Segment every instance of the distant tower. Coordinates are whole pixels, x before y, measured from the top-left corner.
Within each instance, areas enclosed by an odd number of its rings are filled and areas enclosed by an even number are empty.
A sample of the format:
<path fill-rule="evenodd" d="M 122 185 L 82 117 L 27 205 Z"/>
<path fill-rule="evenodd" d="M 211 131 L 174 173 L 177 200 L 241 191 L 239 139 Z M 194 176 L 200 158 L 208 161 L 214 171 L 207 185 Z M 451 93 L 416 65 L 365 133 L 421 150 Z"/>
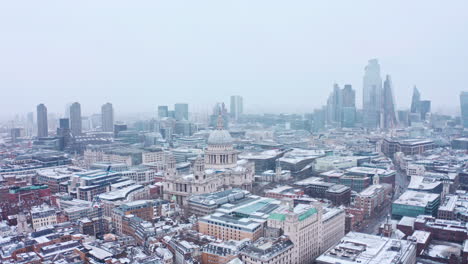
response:
<path fill-rule="evenodd" d="M 387 74 L 385 82 L 384 80 L 383 97 L 383 128 L 387 129 L 391 129 L 396 127 L 397 118 L 396 120 L 395 102 L 393 92 L 392 82 L 389 74 L 388 76 Z"/>
<path fill-rule="evenodd" d="M 45 105 L 43 104 L 39 104 L 37 107 L 37 126 L 38 128 L 37 135 L 39 138 L 48 136 L 48 126 L 47 109 Z"/>
<path fill-rule="evenodd" d="M 82 134 L 82 121 L 81 110 L 81 106 L 77 101 L 70 106 L 70 126 L 73 136 L 77 136 Z"/>
<path fill-rule="evenodd" d="M 414 86 L 413 91 L 412 99 L 411 103 L 411 107 L 410 109 L 411 113 L 419 113 L 420 111 L 420 100 L 421 100 L 419 91 L 418 90 L 416 87 L 417 86 Z"/>
<path fill-rule="evenodd" d="M 231 117 L 235 120 L 238 120 L 239 118 L 243 113 L 243 97 L 238 95 L 232 95 L 230 99 L 230 113 Z"/>
<path fill-rule="evenodd" d="M 461 114 L 462 124 L 464 128 L 468 128 L 468 92 L 461 92 L 460 96 L 460 100 Z"/>
<path fill-rule="evenodd" d="M 113 105 L 110 103 L 105 103 L 101 108 L 102 127 L 102 131 L 107 132 L 113 132 L 114 128 L 114 112 Z"/>
<path fill-rule="evenodd" d="M 25 234 L 30 232 L 32 231 L 27 223 L 27 219 L 26 215 L 22 212 L 19 212 L 17 216 L 17 232 L 21 234 Z"/>
<path fill-rule="evenodd" d="M 189 116 L 188 104 L 184 103 L 178 103 L 174 105 L 175 119 L 178 121 L 184 120 L 188 120 Z"/>
<path fill-rule="evenodd" d="M 382 81 L 380 73 L 380 67 L 379 63 L 377 59 L 370 59 L 368 64 L 365 68 L 365 73 L 363 79 L 363 112 L 364 114 L 363 119 L 364 127 L 371 128 L 377 128 L 380 123 L 380 117 L 382 104 L 381 100 L 382 96 Z"/>
<path fill-rule="evenodd" d="M 170 115 L 169 114 L 168 106 L 166 106 L 160 105 L 162 106 L 158 106 L 158 115 L 159 119 L 166 118 Z"/>

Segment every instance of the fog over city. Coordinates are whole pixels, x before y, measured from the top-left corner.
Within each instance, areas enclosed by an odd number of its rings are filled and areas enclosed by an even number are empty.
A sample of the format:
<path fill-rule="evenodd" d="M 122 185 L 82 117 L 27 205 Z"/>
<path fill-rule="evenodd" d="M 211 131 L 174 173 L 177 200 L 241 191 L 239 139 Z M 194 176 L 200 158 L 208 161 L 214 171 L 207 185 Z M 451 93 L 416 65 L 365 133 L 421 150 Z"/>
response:
<path fill-rule="evenodd" d="M 14 0 L 0 2 L 0 264 L 468 264 L 468 1 L 399 0 L 385 1 L 169 0 L 82 0 L 76 1 Z"/>
<path fill-rule="evenodd" d="M 449 114 L 459 113 L 457 102 L 460 91 L 468 81 L 468 38 L 466 34 L 468 3 L 464 1 L 390 1 L 386 2 L 366 1 L 293 1 L 169 1 L 107 1 L 4 1 L 0 6 L 0 86 L 1 92 L 0 117 L 4 119 L 33 110 L 39 102 L 47 104 L 50 112 L 63 113 L 66 104 L 76 101 L 81 102 L 85 115 L 97 112 L 101 104 L 110 101 L 117 107 L 117 114 L 155 111 L 156 105 L 190 101 L 192 109 L 201 112 L 210 111 L 214 102 L 227 101 L 230 94 L 242 94 L 249 103 L 245 108 L 246 113 L 283 112 L 306 113 L 326 103 L 326 99 L 334 84 L 351 84 L 356 91 L 357 105 L 361 108 L 364 68 L 370 58 L 379 58 L 382 74 L 392 75 L 397 109 L 408 109 L 413 85 L 417 86 L 426 99 L 432 100 L 432 109 Z"/>

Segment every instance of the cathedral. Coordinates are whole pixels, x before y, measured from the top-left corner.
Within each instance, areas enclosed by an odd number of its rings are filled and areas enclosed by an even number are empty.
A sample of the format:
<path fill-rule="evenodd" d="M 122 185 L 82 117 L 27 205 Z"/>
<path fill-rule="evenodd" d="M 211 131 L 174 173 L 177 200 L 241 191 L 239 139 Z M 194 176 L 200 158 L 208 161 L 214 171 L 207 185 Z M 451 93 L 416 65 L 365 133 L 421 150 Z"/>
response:
<path fill-rule="evenodd" d="M 171 156 L 168 162 L 163 187 L 164 199 L 176 201 L 179 205 L 187 205 L 187 198 L 191 195 L 209 193 L 234 188 L 242 188 L 250 191 L 254 180 L 254 164 L 245 160 L 238 160 L 238 154 L 233 145 L 233 140 L 228 131 L 223 128 L 223 122 L 221 118 L 218 118 L 218 122 L 217 129 L 211 132 L 209 136 L 203 159 L 200 155 L 195 161 L 190 174 L 181 175 L 177 174 L 175 158 Z"/>

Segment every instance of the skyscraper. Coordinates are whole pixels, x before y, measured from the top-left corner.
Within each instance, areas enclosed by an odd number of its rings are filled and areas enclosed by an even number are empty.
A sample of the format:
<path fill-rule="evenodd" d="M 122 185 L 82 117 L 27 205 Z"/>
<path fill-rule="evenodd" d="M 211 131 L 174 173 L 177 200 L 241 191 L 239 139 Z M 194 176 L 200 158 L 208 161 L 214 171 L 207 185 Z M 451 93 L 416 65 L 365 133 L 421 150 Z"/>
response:
<path fill-rule="evenodd" d="M 174 105 L 175 117 L 175 119 L 179 121 L 184 120 L 188 120 L 189 111 L 188 108 L 188 104 L 184 103 L 178 103 Z"/>
<path fill-rule="evenodd" d="M 363 111 L 364 115 L 363 120 L 364 127 L 371 128 L 377 128 L 380 123 L 380 118 L 382 103 L 381 104 L 382 92 L 382 80 L 380 74 L 380 66 L 377 59 L 370 59 L 368 64 L 365 68 L 365 73 L 363 79 Z"/>
<path fill-rule="evenodd" d="M 37 133 L 37 137 L 41 138 L 42 137 L 47 137 L 48 135 L 48 126 L 47 113 L 47 109 L 45 105 L 43 104 L 39 104 L 37 107 L 37 126 L 38 128 Z"/>
<path fill-rule="evenodd" d="M 388 129 L 394 128 L 396 125 L 397 121 L 396 117 L 395 104 L 394 100 L 392 83 L 391 79 L 389 75 L 387 75 L 383 86 L 383 98 L 382 96 L 383 104 L 382 106 L 383 110 L 383 128 Z"/>
<path fill-rule="evenodd" d="M 460 100 L 461 114 L 462 124 L 464 128 L 468 128 L 468 92 L 461 92 L 460 96 Z"/>
<path fill-rule="evenodd" d="M 33 136 L 34 132 L 34 114 L 33 112 L 29 112 L 28 114 L 27 112 L 26 123 L 26 136 Z"/>
<path fill-rule="evenodd" d="M 236 120 L 243 114 L 243 98 L 242 96 L 234 95 L 230 97 L 230 114 L 233 119 Z"/>
<path fill-rule="evenodd" d="M 419 91 L 418 90 L 416 87 L 417 86 L 414 86 L 413 91 L 412 99 L 411 103 L 411 107 L 410 109 L 411 113 L 420 113 L 420 100 L 421 100 Z"/>
<path fill-rule="evenodd" d="M 342 97 L 341 116 L 341 126 L 344 127 L 354 127 L 356 122 L 356 117 L 355 96 L 355 91 L 353 90 L 351 85 L 347 84 L 348 85 L 345 85 L 341 92 Z"/>
<path fill-rule="evenodd" d="M 327 123 L 329 124 L 333 124 L 335 125 L 340 123 L 341 122 L 342 108 L 342 95 L 341 90 L 338 84 L 334 84 L 333 90 L 329 97 L 327 101 Z"/>
<path fill-rule="evenodd" d="M 169 113 L 168 106 L 158 106 L 158 115 L 159 119 L 160 119 L 168 117 Z"/>
<path fill-rule="evenodd" d="M 107 103 L 103 105 L 102 105 L 101 109 L 102 127 L 102 131 L 107 132 L 113 132 L 114 126 L 114 113 L 113 106 L 111 103 Z"/>
<path fill-rule="evenodd" d="M 421 100 L 420 103 L 420 110 L 421 118 L 422 120 L 426 120 L 426 116 L 431 110 L 431 101 L 429 100 Z"/>
<path fill-rule="evenodd" d="M 81 106 L 77 101 L 70 106 L 70 128 L 73 136 L 77 136 L 82 134 L 82 123 L 81 110 Z"/>

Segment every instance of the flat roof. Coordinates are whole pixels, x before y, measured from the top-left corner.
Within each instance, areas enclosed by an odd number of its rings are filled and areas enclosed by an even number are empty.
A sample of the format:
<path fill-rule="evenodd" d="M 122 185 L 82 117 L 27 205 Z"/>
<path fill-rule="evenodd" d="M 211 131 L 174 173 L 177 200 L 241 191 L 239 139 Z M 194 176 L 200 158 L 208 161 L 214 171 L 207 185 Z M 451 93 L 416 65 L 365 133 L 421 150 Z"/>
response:
<path fill-rule="evenodd" d="M 422 207 L 426 207 L 429 203 L 433 202 L 441 196 L 439 194 L 429 193 L 420 192 L 408 190 L 408 191 L 404 192 L 397 200 L 392 203 L 396 204 L 414 206 Z"/>

